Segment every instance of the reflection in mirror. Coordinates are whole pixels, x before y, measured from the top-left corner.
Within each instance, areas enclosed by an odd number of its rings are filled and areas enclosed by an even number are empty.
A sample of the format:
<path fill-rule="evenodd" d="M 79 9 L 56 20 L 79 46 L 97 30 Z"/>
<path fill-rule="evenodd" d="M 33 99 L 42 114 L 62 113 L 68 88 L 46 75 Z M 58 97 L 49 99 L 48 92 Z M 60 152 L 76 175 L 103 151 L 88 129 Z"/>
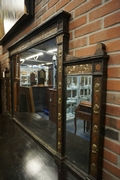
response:
<path fill-rule="evenodd" d="M 51 148 L 55 150 L 56 146 L 56 134 L 57 104 L 57 94 L 56 79 L 57 56 L 56 39 L 54 38 L 50 40 L 40 44 L 25 51 L 21 53 L 20 58 L 20 74 L 19 91 L 18 98 L 19 100 L 17 106 L 18 108 L 15 109 L 15 114 L 20 123 L 39 139 L 43 144 L 45 147 L 44 143 Z M 13 90 L 17 92 L 15 89 Z"/>
<path fill-rule="evenodd" d="M 89 161 L 90 138 L 91 126 L 91 111 L 92 91 L 92 77 L 89 73 L 89 75 L 83 74 L 71 74 L 72 70 L 68 73 L 66 77 L 66 150 L 67 160 L 78 168 L 85 172 L 86 173 L 88 173 Z M 65 68 L 68 69 L 70 68 Z"/>

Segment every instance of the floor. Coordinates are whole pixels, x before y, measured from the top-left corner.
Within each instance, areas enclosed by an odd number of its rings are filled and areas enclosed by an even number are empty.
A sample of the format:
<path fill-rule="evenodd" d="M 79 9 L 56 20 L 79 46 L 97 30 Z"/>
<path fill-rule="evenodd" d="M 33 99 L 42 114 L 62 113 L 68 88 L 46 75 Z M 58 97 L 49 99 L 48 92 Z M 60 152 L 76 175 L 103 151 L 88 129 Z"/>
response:
<path fill-rule="evenodd" d="M 41 148 L 40 144 L 20 127 L 14 120 L 9 118 L 6 116 L 0 115 L 0 180 L 78 180 L 78 179 L 74 177 L 71 173 L 66 170 L 64 175 L 59 175 L 58 177 L 58 169 L 53 157 Z"/>
<path fill-rule="evenodd" d="M 21 113 L 17 112 L 15 116 L 15 121 L 33 137 L 47 150 L 52 154 L 54 155 L 56 152 L 56 124 L 48 120 L 45 120 L 44 117 L 42 117 L 35 113 L 26 113 L 28 112 Z M 90 142 L 88 137 L 86 136 L 84 136 L 84 138 L 81 136 L 76 135 L 70 132 L 70 130 L 73 131 L 74 127 L 73 125 L 73 129 L 69 129 L 69 131 L 66 131 L 66 150 L 67 160 L 70 164 L 71 165 L 75 166 L 83 171 L 83 172 L 88 173 L 89 151 L 89 144 Z M 79 126 L 81 122 L 77 121 L 77 122 Z M 79 135 L 79 128 L 77 132 Z M 82 135 L 85 133 L 81 133 Z M 69 128 L 68 125 L 67 128 Z"/>

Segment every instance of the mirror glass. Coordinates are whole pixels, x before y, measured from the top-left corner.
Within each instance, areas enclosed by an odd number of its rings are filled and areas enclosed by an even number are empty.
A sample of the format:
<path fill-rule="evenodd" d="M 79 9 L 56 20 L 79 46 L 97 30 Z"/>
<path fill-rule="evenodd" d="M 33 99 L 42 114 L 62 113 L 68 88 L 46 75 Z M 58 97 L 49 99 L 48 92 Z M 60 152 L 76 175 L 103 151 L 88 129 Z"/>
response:
<path fill-rule="evenodd" d="M 15 113 L 15 114 L 20 122 L 26 128 L 35 136 L 40 140 L 43 145 L 49 147 L 55 150 L 56 148 L 56 128 L 57 110 L 56 112 L 57 106 L 57 93 L 56 82 L 57 60 L 57 52 L 56 39 L 54 38 L 25 51 L 20 54 L 20 75 L 19 88 L 18 86 L 19 91 L 16 91 L 16 86 L 14 83 L 14 92 L 19 92 L 18 97 L 18 103 L 16 100 Z M 16 95 L 15 95 L 14 99 L 18 96 Z M 17 66 L 16 64 L 16 68 L 17 70 Z"/>
<path fill-rule="evenodd" d="M 86 71 L 88 69 L 86 69 L 87 67 L 90 71 L 92 70 L 92 66 L 82 65 L 82 69 L 80 66 L 76 65 L 76 66 L 69 67 L 69 65 L 66 69 L 66 150 L 67 160 L 74 166 L 75 166 L 85 172 L 88 173 L 89 163 L 89 154 L 90 144 L 91 124 L 91 114 L 92 94 L 92 75 Z"/>

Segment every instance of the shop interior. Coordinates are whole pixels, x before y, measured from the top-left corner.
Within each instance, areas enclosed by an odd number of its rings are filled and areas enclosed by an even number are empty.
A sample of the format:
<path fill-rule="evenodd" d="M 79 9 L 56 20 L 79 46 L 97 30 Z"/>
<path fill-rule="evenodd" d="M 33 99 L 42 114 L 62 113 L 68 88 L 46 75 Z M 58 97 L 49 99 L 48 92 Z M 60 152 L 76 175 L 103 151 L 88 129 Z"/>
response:
<path fill-rule="evenodd" d="M 56 131 L 57 109 L 57 50 L 56 39 L 54 38 L 50 40 L 40 44 L 25 51 L 20 54 L 20 71 L 19 94 L 19 103 L 18 108 L 15 114 L 16 119 L 19 119 L 19 123 L 23 125 L 30 132 L 36 137 L 39 138 L 40 143 L 48 147 L 51 152 L 54 153 L 56 149 Z M 66 77 L 66 102 L 65 100 L 66 108 L 66 150 L 67 160 L 73 165 L 79 168 L 84 172 L 88 173 L 89 160 L 89 147 L 90 141 L 91 123 L 91 111 L 92 89 L 92 75 L 70 75 Z M 89 107 L 89 110 L 85 111 L 82 117 L 80 117 L 79 112 L 82 108 L 83 103 Z M 22 112 L 22 116 L 18 115 Z"/>

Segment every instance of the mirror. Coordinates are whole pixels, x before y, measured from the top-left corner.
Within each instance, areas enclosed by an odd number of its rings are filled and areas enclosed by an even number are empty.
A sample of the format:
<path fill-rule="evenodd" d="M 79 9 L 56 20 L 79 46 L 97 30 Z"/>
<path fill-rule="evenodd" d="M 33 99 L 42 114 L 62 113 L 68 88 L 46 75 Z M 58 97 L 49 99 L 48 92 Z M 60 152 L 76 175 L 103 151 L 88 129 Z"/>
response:
<path fill-rule="evenodd" d="M 66 129 L 63 129 L 63 133 L 66 138 L 65 144 L 65 148 L 64 152 L 65 156 L 65 165 L 74 173 L 80 178 L 89 180 L 94 179 L 101 179 L 102 169 L 102 161 L 101 155 L 103 152 L 103 142 L 101 138 L 103 133 L 103 123 L 105 116 L 106 83 L 107 65 L 107 61 L 109 57 L 106 52 L 106 48 L 104 44 L 98 43 L 94 56 L 82 57 L 75 57 L 70 54 L 66 55 L 65 61 L 63 63 L 63 81 L 65 85 L 63 88 L 63 98 L 66 100 L 62 102 L 63 110 L 62 108 L 63 118 L 63 124 Z M 59 136 L 59 130 L 58 133 Z"/>
<path fill-rule="evenodd" d="M 66 69 L 66 150 L 67 160 L 74 166 L 75 166 L 80 169 L 84 172 L 88 174 L 89 164 L 89 156 L 90 146 L 91 126 L 91 114 L 92 94 L 92 76 L 90 73 L 92 69 L 92 68 L 91 64 L 86 64 L 84 65 L 67 66 Z M 87 73 L 86 71 L 87 68 Z"/>
<path fill-rule="evenodd" d="M 19 70 L 20 74 L 18 79 L 18 74 L 16 69 L 18 69 L 18 63 L 16 63 L 15 74 L 14 92 L 18 92 L 18 100 L 16 101 L 15 112 L 16 119 L 19 119 L 19 121 L 24 127 L 38 138 L 44 146 L 51 149 L 55 151 L 56 147 L 56 134 L 57 104 L 57 95 L 56 78 L 57 56 L 57 51 L 56 40 L 57 39 L 53 38 L 52 39 L 31 48 L 21 53 L 18 57 L 19 57 L 20 65 Z M 16 91 L 18 87 L 19 91 Z M 26 116 L 26 122 L 24 119 Z M 15 96 L 14 100 L 16 98 L 16 94 Z"/>

